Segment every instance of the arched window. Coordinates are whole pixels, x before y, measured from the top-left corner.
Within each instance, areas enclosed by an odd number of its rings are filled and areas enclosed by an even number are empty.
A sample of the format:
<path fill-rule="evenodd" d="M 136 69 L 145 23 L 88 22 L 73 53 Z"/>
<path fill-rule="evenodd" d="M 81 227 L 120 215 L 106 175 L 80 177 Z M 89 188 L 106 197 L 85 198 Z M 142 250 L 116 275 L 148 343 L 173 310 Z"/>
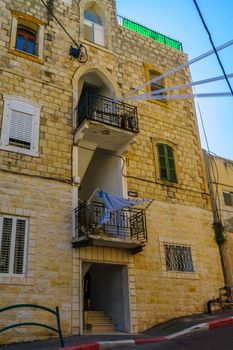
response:
<path fill-rule="evenodd" d="M 105 33 L 103 24 L 100 17 L 92 10 L 88 9 L 84 11 L 84 38 L 87 40 L 105 47 Z"/>
<path fill-rule="evenodd" d="M 37 55 L 37 33 L 34 31 L 28 28 L 20 26 L 19 25 L 17 29 L 16 44 L 16 49 L 33 55 Z"/>
<path fill-rule="evenodd" d="M 90 10 L 85 10 L 84 15 L 84 17 L 85 19 L 97 24 L 102 25 L 101 19 L 100 18 L 94 11 Z"/>
<path fill-rule="evenodd" d="M 177 181 L 176 171 L 175 167 L 174 152 L 172 147 L 168 145 L 159 143 L 160 144 L 157 144 L 158 149 L 158 153 L 160 172 L 160 177 L 161 179 L 176 183 Z"/>

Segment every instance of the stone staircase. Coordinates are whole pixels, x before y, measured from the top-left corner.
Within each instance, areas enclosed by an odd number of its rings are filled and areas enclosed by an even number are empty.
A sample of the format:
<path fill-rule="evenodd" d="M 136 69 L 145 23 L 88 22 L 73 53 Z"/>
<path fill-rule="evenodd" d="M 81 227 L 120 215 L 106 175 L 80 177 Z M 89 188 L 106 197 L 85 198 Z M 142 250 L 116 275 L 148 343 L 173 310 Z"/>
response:
<path fill-rule="evenodd" d="M 108 317 L 104 311 L 85 311 L 84 314 L 84 319 L 85 329 L 89 331 L 96 332 L 114 332 L 116 331 L 116 327 L 112 322 L 110 318 Z"/>

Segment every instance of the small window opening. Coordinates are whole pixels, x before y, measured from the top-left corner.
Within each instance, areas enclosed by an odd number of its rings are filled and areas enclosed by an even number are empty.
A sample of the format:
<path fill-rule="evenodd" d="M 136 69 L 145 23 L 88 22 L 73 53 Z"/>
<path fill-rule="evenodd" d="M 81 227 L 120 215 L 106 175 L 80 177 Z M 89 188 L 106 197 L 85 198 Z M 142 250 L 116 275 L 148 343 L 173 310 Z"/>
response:
<path fill-rule="evenodd" d="M 165 84 L 164 79 L 162 79 L 160 80 L 155 82 L 151 82 L 150 84 L 150 88 L 151 92 L 160 90 L 165 88 Z M 155 78 L 156 78 L 161 75 L 159 72 L 154 71 L 150 70 L 149 73 L 150 80 L 154 79 Z M 162 95 L 166 95 L 166 93 L 164 92 L 162 93 L 160 94 Z"/>
<path fill-rule="evenodd" d="M 16 48 L 17 50 L 25 52 L 32 55 L 36 55 L 38 54 L 37 49 L 37 41 L 36 43 L 37 37 L 37 33 L 34 31 L 28 28 L 22 26 L 18 26 L 17 31 L 16 44 Z"/>
<path fill-rule="evenodd" d="M 105 32 L 104 27 L 100 18 L 93 10 L 85 10 L 84 13 L 84 38 L 89 41 L 102 46 L 105 46 Z"/>

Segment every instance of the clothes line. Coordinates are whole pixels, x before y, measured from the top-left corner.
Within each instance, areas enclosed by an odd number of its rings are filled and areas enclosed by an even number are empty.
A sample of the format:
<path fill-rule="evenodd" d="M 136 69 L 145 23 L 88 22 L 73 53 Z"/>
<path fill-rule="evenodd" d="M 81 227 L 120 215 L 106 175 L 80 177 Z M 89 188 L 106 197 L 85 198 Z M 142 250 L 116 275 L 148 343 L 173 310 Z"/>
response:
<path fill-rule="evenodd" d="M 152 96 L 159 95 L 165 92 L 176 90 L 177 90 L 203 84 L 210 83 L 217 81 L 223 80 L 226 78 L 223 76 L 219 76 L 215 77 L 202 80 L 195 82 L 178 85 L 175 85 L 168 88 L 159 89 L 159 90 L 149 92 L 144 94 L 136 95 L 134 96 L 137 97 L 146 97 L 147 99 L 151 99 Z M 227 75 L 228 79 L 233 78 L 233 73 Z M 127 100 L 130 100 L 131 98 L 132 97 L 128 97 Z"/>
<path fill-rule="evenodd" d="M 218 93 L 210 93 L 184 94 L 167 95 L 163 95 L 149 96 L 151 97 L 145 96 L 140 96 L 142 95 L 135 96 L 133 96 L 129 99 L 134 100 L 173 100 L 178 99 L 201 98 L 205 98 L 224 97 L 229 97 L 233 95 L 229 92 L 220 92 Z"/>
<path fill-rule="evenodd" d="M 182 64 L 154 78 L 139 86 L 133 90 L 130 91 L 126 94 L 121 97 L 114 100 L 114 102 L 122 102 L 127 99 L 126 98 L 126 97 L 135 92 L 145 87 L 150 84 L 160 80 L 185 68 L 190 65 L 203 59 L 211 55 L 216 52 L 214 50 L 209 50 L 211 51 L 206 52 L 201 55 Z M 231 40 L 216 48 L 216 51 L 219 51 L 224 49 L 232 45 L 233 45 L 233 40 Z"/>

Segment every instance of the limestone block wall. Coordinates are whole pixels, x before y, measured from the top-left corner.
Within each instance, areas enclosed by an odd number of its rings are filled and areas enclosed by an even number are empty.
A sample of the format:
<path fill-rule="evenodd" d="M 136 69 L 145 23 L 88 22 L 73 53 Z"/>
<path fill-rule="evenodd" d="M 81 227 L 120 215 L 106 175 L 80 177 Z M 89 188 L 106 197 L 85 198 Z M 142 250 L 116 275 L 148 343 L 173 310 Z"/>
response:
<path fill-rule="evenodd" d="M 182 205 L 176 205 L 163 202 L 155 201 L 147 211 L 148 243 L 142 253 L 135 255 L 136 296 L 138 327 L 134 331 L 142 331 L 156 324 L 175 317 L 203 312 L 206 310 L 206 302 L 214 295 L 218 295 L 218 289 L 224 284 L 223 280 L 218 248 L 214 240 L 214 233 L 211 227 L 212 221 L 212 215 L 211 211 L 191 207 Z M 166 267 L 164 249 L 164 243 L 177 244 L 183 244 L 191 247 L 194 267 L 194 272 L 184 272 L 168 271 Z"/>
<path fill-rule="evenodd" d="M 60 0 L 52 1 L 54 13 L 62 22 L 66 29 L 78 42 L 86 45 L 89 61 L 83 65 L 69 55 L 70 40 L 39 1 L 9 0 L 0 0 L 1 14 L 0 49 L 0 129 L 2 124 L 3 94 L 22 96 L 41 105 L 40 132 L 40 156 L 34 157 L 0 150 L 0 213 L 27 216 L 30 220 L 28 275 L 24 278 L 1 276 L 1 301 L 6 305 L 13 302 L 36 302 L 50 306 L 61 305 L 62 323 L 65 334 L 76 334 L 80 332 L 80 265 L 82 261 L 90 261 L 125 264 L 129 271 L 132 332 L 137 332 L 172 317 L 203 311 L 205 302 L 223 284 L 218 252 L 213 236 L 209 197 L 203 163 L 194 107 L 192 100 L 170 101 L 163 104 L 146 101 L 129 103 L 138 107 L 139 125 L 140 131 L 135 142 L 124 155 L 125 162 L 124 177 L 128 190 L 137 191 L 140 197 L 154 200 L 147 213 L 148 233 L 148 242 L 143 252 L 133 257 L 124 250 L 92 247 L 72 250 L 70 246 L 72 215 L 72 159 L 73 127 L 76 118 L 73 101 L 77 101 L 78 72 L 109 72 L 104 75 L 116 87 L 116 95 L 124 94 L 146 81 L 145 64 L 153 65 L 157 70 L 163 72 L 173 68 L 187 60 L 186 55 L 117 25 L 115 17 L 115 9 L 110 0 L 101 0 L 104 9 L 111 14 L 108 31 L 110 45 L 104 48 L 84 40 L 82 34 L 82 21 L 79 17 L 81 1 L 73 1 L 71 6 Z M 35 17 L 44 22 L 44 54 L 42 63 L 34 62 L 9 51 L 12 20 L 12 11 L 19 11 Z M 162 257 L 163 241 L 191 244 L 196 272 L 183 275 L 165 272 Z M 160 180 L 156 151 L 156 142 L 172 143 L 175 149 L 178 183 L 173 184 Z M 23 330 L 1 335 L 2 342 L 11 342 L 16 332 L 18 341 L 51 335 L 46 331 L 36 330 L 33 336 Z M 189 70 L 185 69 L 167 79 L 168 87 L 190 81 Z M 139 91 L 146 92 L 146 88 Z"/>
<path fill-rule="evenodd" d="M 57 305 L 60 307 L 62 327 L 65 334 L 71 334 L 71 311 L 72 261 L 72 250 L 70 244 L 70 240 L 72 236 L 72 212 L 71 207 L 72 189 L 70 185 L 56 181 L 40 179 L 22 175 L 8 174 L 0 171 L 0 210 L 1 214 L 20 217 L 26 217 L 29 221 L 28 259 L 26 276 L 0 275 L 0 301 L 1 307 L 21 303 L 30 303 L 53 307 Z M 43 311 L 32 311 L 32 309 L 21 309 L 0 314 L 0 327 L 6 326 L 6 323 L 34 321 L 55 325 L 55 318 Z M 40 328 L 30 327 L 28 331 L 24 328 L 17 328 L 0 334 L 0 343 L 4 344 L 10 342 L 32 340 L 42 336 L 46 337 L 56 335 L 52 332 Z"/>
<path fill-rule="evenodd" d="M 223 194 L 224 192 L 233 193 L 233 161 L 220 157 L 211 155 L 210 157 L 206 152 L 205 156 L 209 159 L 209 168 L 213 184 L 214 193 L 216 193 L 215 199 L 225 230 L 226 243 L 224 244 L 223 251 L 226 267 L 226 273 L 228 277 L 228 283 L 233 287 L 233 253 L 232 255 L 233 247 L 233 205 L 226 205 Z"/>

